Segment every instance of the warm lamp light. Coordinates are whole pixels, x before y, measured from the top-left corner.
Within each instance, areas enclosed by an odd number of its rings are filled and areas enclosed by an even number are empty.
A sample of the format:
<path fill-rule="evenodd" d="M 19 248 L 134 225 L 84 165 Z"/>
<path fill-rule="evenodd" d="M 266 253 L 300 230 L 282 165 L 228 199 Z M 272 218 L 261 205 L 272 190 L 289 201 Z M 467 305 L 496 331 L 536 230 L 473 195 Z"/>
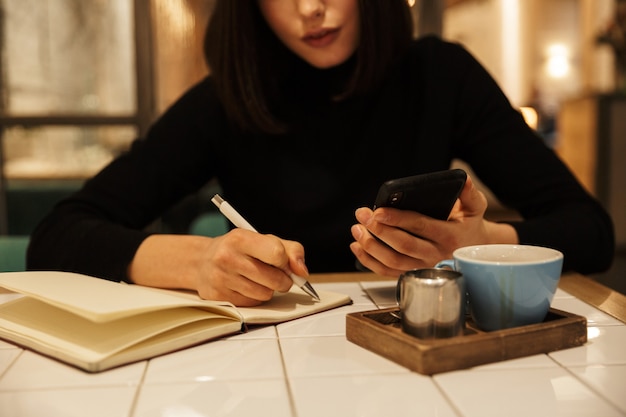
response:
<path fill-rule="evenodd" d="M 570 71 L 569 52 L 567 47 L 561 44 L 554 44 L 549 47 L 547 53 L 548 56 L 546 66 L 547 73 L 552 78 L 556 78 L 558 79 L 566 77 Z"/>
<path fill-rule="evenodd" d="M 520 107 L 520 110 L 525 121 L 533 130 L 537 130 L 538 126 L 538 114 L 536 110 L 532 107 Z"/>

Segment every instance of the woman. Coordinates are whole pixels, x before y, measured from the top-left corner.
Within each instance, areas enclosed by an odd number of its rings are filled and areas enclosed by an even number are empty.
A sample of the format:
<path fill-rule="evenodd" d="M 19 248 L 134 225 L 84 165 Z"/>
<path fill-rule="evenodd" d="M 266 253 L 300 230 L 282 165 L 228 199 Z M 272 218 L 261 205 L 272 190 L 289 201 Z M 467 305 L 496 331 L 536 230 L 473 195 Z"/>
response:
<path fill-rule="evenodd" d="M 355 259 L 375 273 L 396 277 L 401 271 L 435 264 L 461 246 L 483 243 L 524 243 L 555 247 L 565 252 L 565 267 L 585 273 L 608 268 L 612 258 L 614 241 L 610 218 L 579 184 L 561 162 L 526 125 L 485 70 L 462 47 L 430 37 L 413 42 L 410 13 L 405 0 L 273 0 L 241 1 L 219 0 L 207 32 L 205 52 L 212 74 L 185 94 L 154 124 L 147 136 L 86 184 L 83 189 L 57 206 L 32 235 L 28 258 L 29 268 L 72 270 L 103 278 L 160 287 L 195 289 L 203 298 L 227 300 L 239 305 L 255 305 L 292 286 L 285 269 L 306 276 L 311 272 L 354 270 Z M 449 221 L 438 221 L 412 212 L 389 209 L 370 210 L 378 188 L 384 180 L 448 168 L 453 158 L 464 159 L 504 203 L 520 212 L 525 221 L 510 224 L 485 221 L 486 199 L 469 178 Z M 214 178 L 218 180 L 225 196 L 261 233 L 237 229 L 217 238 L 156 234 L 142 231 L 167 209 Z"/>

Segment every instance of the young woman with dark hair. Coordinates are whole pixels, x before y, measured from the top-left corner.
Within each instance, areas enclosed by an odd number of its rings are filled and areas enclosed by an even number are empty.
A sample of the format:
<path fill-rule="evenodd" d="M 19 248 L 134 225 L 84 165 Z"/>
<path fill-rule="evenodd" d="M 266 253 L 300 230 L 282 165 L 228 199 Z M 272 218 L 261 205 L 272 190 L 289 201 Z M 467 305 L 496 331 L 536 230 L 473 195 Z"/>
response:
<path fill-rule="evenodd" d="M 278 112 L 278 108 L 286 103 L 290 106 L 302 104 L 308 99 L 284 96 L 301 83 L 316 83 L 311 92 L 318 92 L 326 100 L 330 89 L 337 89 L 329 93 L 345 98 L 351 95 L 366 95 L 377 89 L 396 59 L 403 56 L 411 41 L 413 29 L 410 11 L 405 2 L 399 1 L 386 2 L 362 0 L 354 3 L 359 8 L 358 30 L 353 33 L 360 38 L 349 61 L 340 63 L 336 73 L 324 74 L 306 70 L 308 65 L 324 69 L 334 65 L 315 64 L 304 61 L 279 39 L 266 22 L 260 9 L 242 1 L 218 2 L 214 11 L 206 33 L 204 49 L 207 62 L 214 78 L 220 81 L 215 88 L 223 106 L 238 128 L 269 133 L 284 132 L 286 127 Z M 321 60 L 329 54 L 319 54 Z M 319 81 L 310 77 L 324 77 Z M 333 84 L 327 81 L 337 77 Z"/>
<path fill-rule="evenodd" d="M 84 185 L 80 191 L 57 206 L 32 235 L 27 261 L 29 269 L 57 269 L 158 287 L 194 289 L 204 298 L 230 301 L 238 305 L 255 305 L 292 286 L 285 268 L 305 277 L 310 272 L 355 271 L 355 259 L 375 273 L 394 277 L 406 270 L 433 265 L 459 247 L 479 243 L 525 243 L 557 248 L 565 253 L 565 268 L 587 273 L 609 268 L 615 247 L 611 220 L 605 211 L 581 186 L 551 149 L 527 126 L 485 69 L 460 46 L 432 37 L 412 40 L 410 15 L 406 0 L 219 0 L 206 34 L 205 51 L 211 74 L 187 92 L 152 126 L 147 136 Z M 385 208 L 370 210 L 378 188 L 384 180 L 450 168 L 453 159 L 463 159 L 504 204 L 519 211 L 523 221 L 495 223 L 484 218 L 488 202 L 469 177 L 449 221 L 434 220 L 418 213 Z M 216 238 L 148 233 L 145 228 L 176 203 L 216 178 L 225 196 L 261 233 L 236 229 Z"/>

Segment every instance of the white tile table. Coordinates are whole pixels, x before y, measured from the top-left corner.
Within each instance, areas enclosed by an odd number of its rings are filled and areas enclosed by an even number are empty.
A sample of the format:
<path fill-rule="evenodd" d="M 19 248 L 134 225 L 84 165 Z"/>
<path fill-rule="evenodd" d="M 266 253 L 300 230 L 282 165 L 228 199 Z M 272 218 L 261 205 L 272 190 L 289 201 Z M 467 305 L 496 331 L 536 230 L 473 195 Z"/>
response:
<path fill-rule="evenodd" d="M 87 416 L 126 417 L 199 417 L 203 416 L 306 417 L 430 416 L 447 417 L 534 416 L 611 417 L 626 416 L 626 326 L 623 321 L 626 297 L 589 283 L 583 276 L 565 276 L 553 302 L 553 307 L 588 317 L 588 343 L 579 347 L 430 376 L 416 373 L 345 340 L 345 317 L 347 313 L 394 306 L 394 282 L 379 279 L 371 274 L 325 274 L 312 276 L 315 287 L 349 294 L 355 304 L 278 325 L 254 329 L 248 333 L 215 341 L 160 357 L 96 374 L 90 374 L 0 340 L 0 417 L 82 417 Z M 0 303 L 16 296 L 0 293 Z"/>

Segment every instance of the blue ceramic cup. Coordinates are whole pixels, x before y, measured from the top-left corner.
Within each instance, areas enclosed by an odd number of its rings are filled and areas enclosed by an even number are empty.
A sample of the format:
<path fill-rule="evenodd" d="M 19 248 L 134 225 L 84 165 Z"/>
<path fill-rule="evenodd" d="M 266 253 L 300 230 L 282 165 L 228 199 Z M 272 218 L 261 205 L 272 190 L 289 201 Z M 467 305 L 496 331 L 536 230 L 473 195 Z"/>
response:
<path fill-rule="evenodd" d="M 470 311 L 473 320 L 481 330 L 490 331 L 543 322 L 547 314 L 562 272 L 563 254 L 556 250 L 539 246 L 506 244 L 466 246 L 453 251 L 453 259 L 440 262 L 437 267 L 449 267 L 462 273 L 465 279 Z"/>

